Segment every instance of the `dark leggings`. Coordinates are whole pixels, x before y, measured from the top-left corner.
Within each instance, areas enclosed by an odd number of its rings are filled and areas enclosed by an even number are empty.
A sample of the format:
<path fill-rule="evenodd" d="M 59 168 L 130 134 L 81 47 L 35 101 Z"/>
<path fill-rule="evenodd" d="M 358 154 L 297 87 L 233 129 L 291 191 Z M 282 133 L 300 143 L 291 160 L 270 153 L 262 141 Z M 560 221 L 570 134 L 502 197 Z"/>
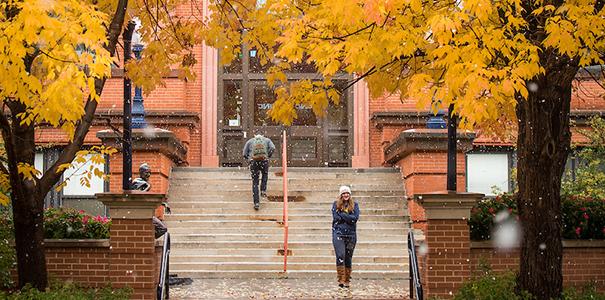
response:
<path fill-rule="evenodd" d="M 336 258 L 336 266 L 344 266 L 350 268 L 352 267 L 352 258 L 356 243 L 356 235 L 341 235 L 333 234 L 332 237 L 333 245 L 335 250 Z"/>

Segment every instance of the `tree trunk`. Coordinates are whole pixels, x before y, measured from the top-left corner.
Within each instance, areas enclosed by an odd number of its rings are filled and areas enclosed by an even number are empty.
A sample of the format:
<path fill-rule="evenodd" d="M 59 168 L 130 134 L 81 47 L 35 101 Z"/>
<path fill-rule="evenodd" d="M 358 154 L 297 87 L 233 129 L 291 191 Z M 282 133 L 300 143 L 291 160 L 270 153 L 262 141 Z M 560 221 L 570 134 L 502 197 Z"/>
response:
<path fill-rule="evenodd" d="M 20 289 L 27 283 L 40 290 L 44 290 L 47 285 L 47 272 L 44 248 L 43 208 L 44 202 L 36 198 L 37 193 L 34 192 L 33 182 L 29 181 L 25 183 L 25 198 L 21 199 L 13 195 L 12 201 L 13 205 L 14 223 L 18 273 L 18 285 Z"/>
<path fill-rule="evenodd" d="M 517 145 L 518 157 L 518 196 L 517 200 L 523 235 L 520 252 L 520 271 L 518 279 L 518 289 L 530 292 L 539 299 L 559 298 L 562 291 L 562 250 L 560 193 L 561 181 L 570 147 L 571 135 L 569 125 L 571 94 L 571 84 L 578 68 L 568 59 L 558 58 L 550 53 L 551 57 L 557 58 L 553 60 L 543 59 L 546 72 L 528 83 L 529 94 L 528 99 L 519 101 L 517 107 L 518 125 L 519 129 Z M 544 57 L 549 57 L 547 52 Z"/>

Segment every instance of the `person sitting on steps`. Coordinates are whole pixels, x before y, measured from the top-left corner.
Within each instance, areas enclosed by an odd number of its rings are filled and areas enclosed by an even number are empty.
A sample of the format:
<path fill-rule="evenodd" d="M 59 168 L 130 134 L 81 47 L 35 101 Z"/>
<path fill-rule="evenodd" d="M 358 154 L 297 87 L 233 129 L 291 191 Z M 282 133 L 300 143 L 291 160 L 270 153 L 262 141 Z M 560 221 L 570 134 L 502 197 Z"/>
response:
<path fill-rule="evenodd" d="M 260 134 L 256 134 L 255 136 L 247 141 L 243 149 L 243 156 L 249 163 L 252 180 L 252 187 L 254 207 L 255 211 L 259 209 L 260 202 L 259 195 L 259 173 L 262 173 L 262 178 L 260 186 L 260 194 L 263 198 L 267 197 L 266 193 L 269 167 L 269 161 L 275 150 L 275 146 L 271 140 L 265 137 Z"/>

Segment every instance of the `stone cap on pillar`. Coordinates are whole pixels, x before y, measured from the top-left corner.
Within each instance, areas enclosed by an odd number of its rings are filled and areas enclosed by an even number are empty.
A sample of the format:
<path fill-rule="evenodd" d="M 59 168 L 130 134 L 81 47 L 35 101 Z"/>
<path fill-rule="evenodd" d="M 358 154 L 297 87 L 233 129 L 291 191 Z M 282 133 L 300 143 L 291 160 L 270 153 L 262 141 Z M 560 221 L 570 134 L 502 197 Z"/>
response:
<path fill-rule="evenodd" d="M 414 152 L 447 152 L 447 129 L 431 129 L 423 128 L 421 129 L 411 129 L 403 131 L 399 135 L 384 151 L 385 159 L 387 163 L 393 164 L 410 154 Z M 460 152 L 465 152 L 472 149 L 472 143 L 475 137 L 475 133 L 468 131 L 458 131 L 457 136 L 458 143 L 457 150 Z"/>
<path fill-rule="evenodd" d="M 151 129 L 132 129 L 132 149 L 135 151 L 148 151 L 161 153 L 170 158 L 175 164 L 180 165 L 185 163 L 187 150 L 183 144 L 172 131 L 157 128 Z M 113 147 L 119 150 L 122 148 L 121 137 L 120 135 L 112 130 L 105 130 L 97 131 L 97 137 L 101 140 L 104 145 Z"/>
<path fill-rule="evenodd" d="M 479 193 L 458 192 L 450 191 L 441 191 L 432 193 L 416 194 L 413 200 L 417 202 L 424 208 L 427 220 L 444 219 L 468 219 L 470 216 L 470 212 L 473 206 L 486 195 Z"/>
<path fill-rule="evenodd" d="M 105 205 L 108 206 L 111 218 L 132 219 L 151 219 L 154 215 L 156 207 L 160 205 L 165 199 L 165 194 L 144 192 L 132 190 L 134 191 L 126 191 L 122 193 L 99 193 L 94 196 Z"/>

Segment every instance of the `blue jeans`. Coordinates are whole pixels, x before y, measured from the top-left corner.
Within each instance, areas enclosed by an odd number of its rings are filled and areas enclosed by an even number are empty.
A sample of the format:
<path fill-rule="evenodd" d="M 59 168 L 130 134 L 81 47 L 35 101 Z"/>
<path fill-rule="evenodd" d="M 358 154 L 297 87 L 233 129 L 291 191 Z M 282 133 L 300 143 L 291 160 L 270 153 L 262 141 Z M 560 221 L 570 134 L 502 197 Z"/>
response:
<path fill-rule="evenodd" d="M 356 243 L 356 235 L 344 235 L 332 234 L 332 240 L 335 251 L 336 257 L 336 266 L 344 266 L 348 268 L 352 268 L 352 258 Z"/>
<path fill-rule="evenodd" d="M 251 161 L 250 165 L 250 169 L 252 178 L 252 184 L 253 200 L 255 204 L 260 203 L 259 196 L 259 173 L 262 173 L 262 177 L 260 187 L 260 192 L 266 192 L 267 186 L 268 175 L 269 165 L 269 160 L 263 160 L 261 161 Z"/>

